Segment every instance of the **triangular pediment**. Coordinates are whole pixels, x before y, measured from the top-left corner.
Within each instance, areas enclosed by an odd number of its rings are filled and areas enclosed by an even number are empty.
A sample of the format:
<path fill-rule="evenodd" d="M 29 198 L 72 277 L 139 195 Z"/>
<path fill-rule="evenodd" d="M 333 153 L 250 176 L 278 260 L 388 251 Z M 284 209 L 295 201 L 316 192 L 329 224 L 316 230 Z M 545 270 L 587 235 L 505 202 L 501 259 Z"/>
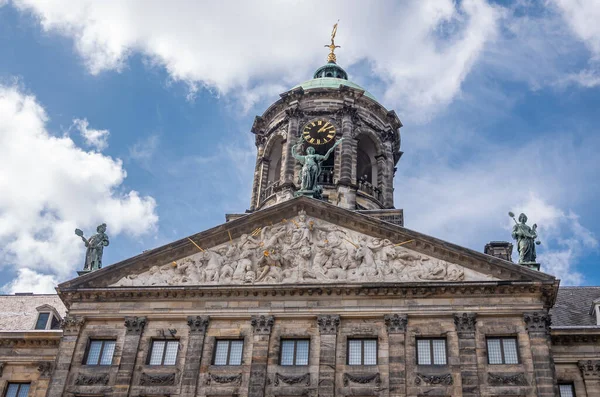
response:
<path fill-rule="evenodd" d="M 224 224 L 60 285 L 59 289 L 110 287 L 160 287 L 179 286 L 325 284 L 342 283 L 405 283 L 511 281 L 552 281 L 553 277 L 494 257 L 463 248 L 371 217 L 308 198 L 297 198 Z"/>

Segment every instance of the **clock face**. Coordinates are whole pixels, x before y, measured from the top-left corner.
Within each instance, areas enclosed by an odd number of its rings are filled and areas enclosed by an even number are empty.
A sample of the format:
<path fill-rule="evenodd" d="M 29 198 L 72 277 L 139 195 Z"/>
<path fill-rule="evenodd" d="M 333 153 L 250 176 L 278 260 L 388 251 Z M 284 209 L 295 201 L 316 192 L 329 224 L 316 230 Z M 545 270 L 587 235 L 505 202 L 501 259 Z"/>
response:
<path fill-rule="evenodd" d="M 335 126 L 330 122 L 326 120 L 318 119 L 306 124 L 303 130 L 302 135 L 304 140 L 309 143 L 313 145 L 321 145 L 325 144 L 329 142 L 335 137 L 336 131 Z"/>

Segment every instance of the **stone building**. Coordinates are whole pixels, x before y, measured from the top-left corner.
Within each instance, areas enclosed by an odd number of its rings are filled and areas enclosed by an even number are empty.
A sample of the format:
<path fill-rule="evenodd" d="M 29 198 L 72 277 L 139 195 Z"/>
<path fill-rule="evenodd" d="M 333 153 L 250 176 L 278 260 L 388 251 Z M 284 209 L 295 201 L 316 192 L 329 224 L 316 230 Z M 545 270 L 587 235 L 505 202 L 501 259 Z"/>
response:
<path fill-rule="evenodd" d="M 257 157 L 250 208 L 246 214 L 228 214 L 226 223 L 58 285 L 58 295 L 68 310 L 60 331 L 45 331 L 61 344 L 29 353 L 27 341 L 2 345 L 2 394 L 13 397 L 16 385 L 29 385 L 29 395 L 54 397 L 65 396 L 235 396 L 239 397 L 288 396 L 465 396 L 600 396 L 600 287 L 560 288 L 556 277 L 511 262 L 512 244 L 493 241 L 482 254 L 403 227 L 402 211 L 393 208 L 393 176 L 400 157 L 400 120 L 360 87 L 348 81 L 346 72 L 333 61 L 318 69 L 313 78 L 287 92 L 253 123 L 252 132 L 256 135 Z M 311 145 L 323 157 L 341 137 L 342 141 L 321 165 L 319 199 L 297 196 L 302 170 L 293 156 L 293 147 L 304 140 L 301 154 Z M 40 362 L 52 362 L 51 368 L 38 371 Z M 22 352 L 31 356 L 25 365 L 18 360 Z M 30 340 L 25 330 L 19 340 Z M 49 381 L 40 379 L 52 372 Z"/>

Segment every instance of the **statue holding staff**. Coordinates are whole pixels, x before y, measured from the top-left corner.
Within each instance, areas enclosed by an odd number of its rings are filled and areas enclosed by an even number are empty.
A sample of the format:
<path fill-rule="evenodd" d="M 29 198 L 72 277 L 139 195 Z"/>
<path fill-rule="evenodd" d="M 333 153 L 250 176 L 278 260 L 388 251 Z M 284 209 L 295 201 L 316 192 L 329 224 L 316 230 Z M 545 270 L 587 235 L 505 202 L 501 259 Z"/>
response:
<path fill-rule="evenodd" d="M 103 223 L 97 227 L 97 234 L 92 235 L 89 239 L 85 238 L 82 230 L 78 229 L 75 230 L 75 234 L 81 238 L 87 248 L 83 272 L 98 270 L 102 268 L 102 256 L 104 247 L 109 246 L 109 240 L 106 231 L 106 224 Z"/>
<path fill-rule="evenodd" d="M 299 148 L 302 144 L 301 140 L 295 145 L 292 148 L 292 156 L 302 164 L 301 179 L 301 192 L 318 192 L 319 188 L 317 184 L 319 176 L 321 172 L 321 164 L 328 159 L 330 155 L 338 144 L 340 144 L 344 138 L 341 138 L 327 151 L 325 155 L 316 154 L 314 147 L 308 147 L 306 150 L 306 155 L 301 155 L 296 152 L 296 148 Z"/>
<path fill-rule="evenodd" d="M 531 227 L 526 224 L 528 217 L 523 213 L 519 214 L 518 223 L 514 216 L 513 212 L 509 212 L 509 215 L 515 222 L 512 232 L 513 239 L 517 240 L 517 248 L 519 255 L 519 264 L 527 264 L 536 263 L 536 250 L 535 245 L 539 245 L 541 241 L 536 241 L 537 237 L 537 224 L 535 224 Z"/>

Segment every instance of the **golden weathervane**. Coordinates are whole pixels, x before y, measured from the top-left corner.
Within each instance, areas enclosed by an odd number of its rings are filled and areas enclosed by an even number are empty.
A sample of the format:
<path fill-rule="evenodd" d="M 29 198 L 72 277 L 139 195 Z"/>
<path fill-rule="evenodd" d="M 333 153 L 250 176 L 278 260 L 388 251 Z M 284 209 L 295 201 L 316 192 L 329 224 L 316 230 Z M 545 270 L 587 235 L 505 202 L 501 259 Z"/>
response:
<path fill-rule="evenodd" d="M 339 20 L 334 24 L 333 29 L 331 35 L 331 44 L 324 46 L 330 49 L 330 53 L 328 54 L 327 61 L 330 62 L 336 62 L 336 56 L 334 52 L 336 48 L 340 48 L 340 46 L 335 45 L 334 40 L 337 32 L 337 28 Z"/>

